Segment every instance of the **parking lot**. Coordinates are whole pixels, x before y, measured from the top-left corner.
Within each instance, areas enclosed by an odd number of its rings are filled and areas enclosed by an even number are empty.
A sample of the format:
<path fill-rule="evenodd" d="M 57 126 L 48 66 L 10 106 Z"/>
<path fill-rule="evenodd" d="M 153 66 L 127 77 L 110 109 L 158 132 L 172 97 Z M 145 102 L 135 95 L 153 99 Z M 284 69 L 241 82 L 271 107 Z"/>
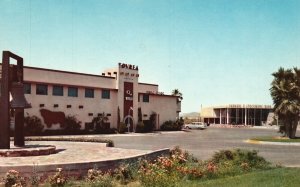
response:
<path fill-rule="evenodd" d="M 276 129 L 266 129 L 244 128 L 216 128 L 210 127 L 204 130 L 192 130 L 188 132 L 181 131 L 179 132 L 167 132 L 148 134 L 117 135 L 104 136 L 114 141 L 115 147 L 122 148 L 153 150 L 163 148 L 171 148 L 175 146 L 179 146 L 188 151 L 200 159 L 204 160 L 210 158 L 214 152 L 224 149 L 240 148 L 253 150 L 258 150 L 260 155 L 265 157 L 267 160 L 277 164 L 281 164 L 285 166 L 295 166 L 300 167 L 300 147 L 291 145 L 272 145 L 252 144 L 246 143 L 243 141 L 253 137 L 264 136 L 279 136 Z"/>

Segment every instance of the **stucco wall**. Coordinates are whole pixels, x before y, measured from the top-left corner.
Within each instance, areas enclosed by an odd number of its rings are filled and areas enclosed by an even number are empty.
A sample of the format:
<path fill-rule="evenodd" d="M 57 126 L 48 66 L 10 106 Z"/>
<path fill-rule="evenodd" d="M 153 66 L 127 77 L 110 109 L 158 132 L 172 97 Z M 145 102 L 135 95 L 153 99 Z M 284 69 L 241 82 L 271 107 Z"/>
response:
<path fill-rule="evenodd" d="M 139 83 L 138 86 L 138 92 L 141 93 L 145 93 L 150 92 L 157 93 L 158 91 L 158 85 L 147 84 L 143 83 Z"/>
<path fill-rule="evenodd" d="M 55 71 L 51 71 L 39 69 L 28 68 L 24 68 L 24 81 L 30 81 L 46 83 L 59 84 L 74 85 L 78 86 L 93 87 L 108 88 L 115 89 L 116 81 L 113 77 L 106 77 L 89 75 L 72 73 Z"/>
<path fill-rule="evenodd" d="M 31 88 L 31 94 L 25 94 L 26 99 L 32 104 L 32 108 L 25 110 L 25 114 L 28 113 L 31 115 L 36 115 L 43 120 L 40 113 L 40 109 L 47 109 L 51 111 L 60 111 L 64 112 L 66 116 L 69 115 L 74 115 L 78 120 L 82 122 L 81 124 L 81 128 L 84 128 L 86 122 L 92 122 L 93 117 L 97 117 L 98 113 L 102 113 L 105 112 L 105 114 L 112 114 L 108 117 L 112 127 L 117 127 L 117 120 L 116 122 L 117 116 L 117 91 L 111 90 L 110 93 L 110 99 L 101 99 L 101 89 L 94 89 L 94 98 L 85 98 L 84 93 L 85 95 L 85 88 L 78 88 L 78 97 L 68 97 L 67 94 L 68 92 L 67 87 L 64 87 L 64 96 L 52 96 L 52 85 L 48 85 L 48 95 L 36 95 L 36 85 L 32 83 Z M 52 126 L 50 129 L 57 129 L 61 127 L 57 124 Z M 84 107 L 81 110 L 79 107 L 80 105 Z M 44 107 L 40 107 L 40 104 L 44 104 Z M 58 104 L 58 107 L 54 107 L 54 104 Z M 71 105 L 71 108 L 67 108 L 67 105 Z M 93 116 L 89 116 L 89 113 L 93 113 Z"/>
<path fill-rule="evenodd" d="M 157 125 L 161 125 L 166 121 L 170 120 L 175 121 L 178 116 L 178 114 L 176 110 L 177 106 L 177 97 L 166 96 L 158 95 L 149 95 L 149 103 L 145 102 L 143 102 L 142 94 L 140 94 L 140 98 L 139 107 L 141 107 L 142 112 L 143 116 L 143 120 L 148 120 L 151 114 L 154 112 L 159 115 L 159 120 Z M 147 115 L 146 117 L 143 115 Z"/>

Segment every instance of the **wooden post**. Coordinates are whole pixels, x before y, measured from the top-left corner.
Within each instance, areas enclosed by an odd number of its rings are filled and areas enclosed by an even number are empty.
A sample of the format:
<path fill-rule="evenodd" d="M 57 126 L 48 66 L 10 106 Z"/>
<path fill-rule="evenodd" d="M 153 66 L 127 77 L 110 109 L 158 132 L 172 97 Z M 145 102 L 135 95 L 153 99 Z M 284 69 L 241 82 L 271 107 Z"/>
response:
<path fill-rule="evenodd" d="M 9 89 L 10 91 L 9 82 L 9 52 L 7 51 L 3 51 L 2 62 L 2 69 L 1 82 L 1 86 L 0 113 L 0 149 L 9 149 L 10 147 L 10 139 L 9 132 L 10 124 L 9 105 Z"/>

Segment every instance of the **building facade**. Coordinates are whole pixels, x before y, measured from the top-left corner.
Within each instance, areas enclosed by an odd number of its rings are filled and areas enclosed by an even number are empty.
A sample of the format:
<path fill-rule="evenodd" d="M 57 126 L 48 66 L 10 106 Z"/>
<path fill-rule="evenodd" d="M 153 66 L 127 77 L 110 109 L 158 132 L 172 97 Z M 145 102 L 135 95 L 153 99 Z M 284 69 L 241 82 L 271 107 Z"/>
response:
<path fill-rule="evenodd" d="M 200 115 L 201 118 L 204 122 L 212 124 L 228 124 L 247 125 L 251 125 L 258 126 L 263 125 L 268 123 L 268 118 L 272 113 L 272 109 L 271 105 L 260 105 L 240 104 L 228 104 L 230 105 L 218 106 L 204 108 L 201 110 Z"/>
<path fill-rule="evenodd" d="M 106 70 L 100 75 L 95 75 L 55 70 L 32 67 L 24 67 L 25 97 L 32 106 L 30 109 L 26 109 L 25 113 L 40 117 L 45 125 L 46 129 L 59 129 L 60 120 L 61 116 L 75 116 L 81 123 L 81 129 L 87 128 L 88 124 L 92 121 L 94 117 L 106 115 L 110 128 L 117 128 L 119 120 L 129 125 L 131 131 L 135 131 L 135 126 L 138 121 L 138 109 L 140 108 L 143 120 L 148 120 L 151 114 L 156 114 L 156 129 L 159 129 L 161 124 L 168 120 L 176 120 L 181 110 L 181 103 L 177 96 L 167 95 L 159 91 L 157 84 L 139 83 L 139 70 L 137 66 L 119 63 L 117 67 Z"/>

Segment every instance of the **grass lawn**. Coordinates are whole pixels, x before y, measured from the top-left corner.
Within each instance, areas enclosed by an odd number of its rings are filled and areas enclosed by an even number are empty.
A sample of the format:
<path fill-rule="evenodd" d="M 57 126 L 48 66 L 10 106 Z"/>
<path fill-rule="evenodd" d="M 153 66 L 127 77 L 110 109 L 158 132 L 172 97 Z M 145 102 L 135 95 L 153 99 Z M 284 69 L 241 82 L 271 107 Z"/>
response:
<path fill-rule="evenodd" d="M 264 137 L 260 137 L 250 139 L 252 140 L 261 141 L 278 142 L 294 143 L 300 143 L 300 137 L 294 138 L 296 139 L 291 139 L 283 137 L 273 137 L 268 136 Z"/>
<path fill-rule="evenodd" d="M 192 186 L 214 187 L 218 186 L 227 187 L 255 187 L 300 187 L 300 168 L 277 168 L 275 169 L 267 170 L 263 171 L 253 172 L 247 174 L 230 177 L 221 178 L 212 180 L 201 181 L 201 180 L 196 181 L 184 182 L 181 186 Z"/>

